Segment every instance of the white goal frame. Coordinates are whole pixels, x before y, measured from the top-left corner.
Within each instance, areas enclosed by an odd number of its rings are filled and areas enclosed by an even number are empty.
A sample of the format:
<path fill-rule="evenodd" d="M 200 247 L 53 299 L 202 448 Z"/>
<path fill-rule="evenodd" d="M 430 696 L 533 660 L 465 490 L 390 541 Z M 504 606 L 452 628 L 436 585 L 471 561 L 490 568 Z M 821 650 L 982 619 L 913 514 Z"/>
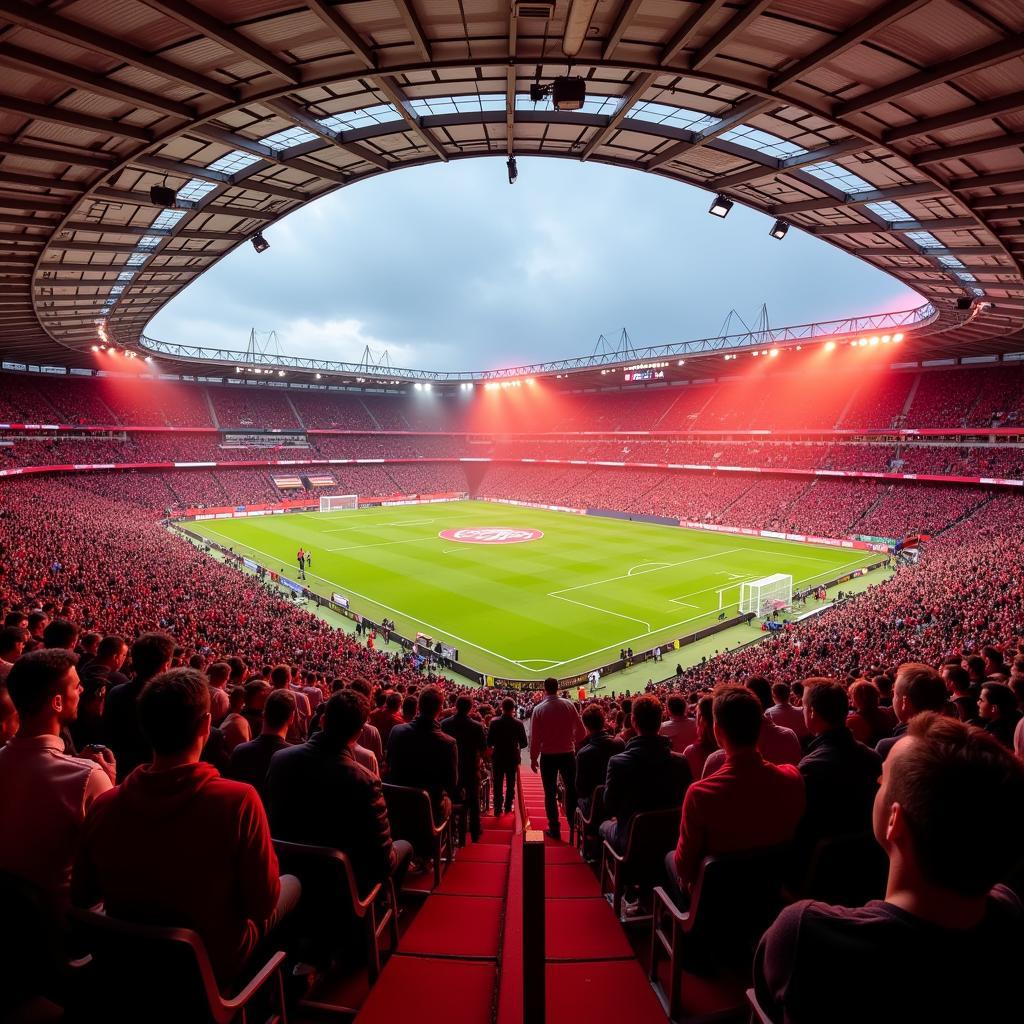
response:
<path fill-rule="evenodd" d="M 330 512 L 342 510 L 352 510 L 358 508 L 358 495 L 354 494 L 347 495 L 320 495 L 320 512 Z"/>
<path fill-rule="evenodd" d="M 775 611 L 792 608 L 793 592 L 793 577 L 789 574 L 778 573 L 770 576 L 742 583 L 739 607 L 740 614 L 751 613 L 760 618 L 767 618 Z"/>

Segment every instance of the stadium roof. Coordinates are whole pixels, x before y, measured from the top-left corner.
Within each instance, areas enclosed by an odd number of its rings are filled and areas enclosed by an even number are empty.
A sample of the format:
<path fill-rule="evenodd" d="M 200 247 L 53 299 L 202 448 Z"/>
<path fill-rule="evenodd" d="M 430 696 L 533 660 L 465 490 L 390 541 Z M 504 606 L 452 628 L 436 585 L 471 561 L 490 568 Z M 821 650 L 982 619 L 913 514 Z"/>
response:
<path fill-rule="evenodd" d="M 920 352 L 951 355 L 1020 349 L 1024 301 L 1024 6 L 1011 0 L 512 0 L 86 0 L 0 0 L 0 348 L 5 359 L 92 367 L 98 320 L 121 345 L 138 345 L 148 321 L 181 289 L 254 233 L 321 195 L 386 171 L 477 156 L 541 155 L 634 168 L 720 193 L 819 236 L 901 279 L 935 305 Z M 529 98 L 529 85 L 567 75 L 584 77 L 588 96 L 581 110 L 563 112 Z M 154 205 L 149 189 L 165 185 L 178 192 L 175 210 Z M 954 313 L 957 298 L 992 304 Z M 167 365 L 188 366 L 184 351 Z"/>

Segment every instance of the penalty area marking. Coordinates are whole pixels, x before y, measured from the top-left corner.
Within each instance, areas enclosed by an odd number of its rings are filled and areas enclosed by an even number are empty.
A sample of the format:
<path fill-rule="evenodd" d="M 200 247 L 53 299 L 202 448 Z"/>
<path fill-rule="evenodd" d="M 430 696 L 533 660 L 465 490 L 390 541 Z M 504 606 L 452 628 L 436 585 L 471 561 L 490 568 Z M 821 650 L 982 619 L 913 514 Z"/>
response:
<path fill-rule="evenodd" d="M 637 570 L 652 571 L 656 571 L 657 569 L 667 567 L 670 563 L 660 562 L 644 562 L 632 567 L 627 573 L 626 577 L 643 574 Z"/>

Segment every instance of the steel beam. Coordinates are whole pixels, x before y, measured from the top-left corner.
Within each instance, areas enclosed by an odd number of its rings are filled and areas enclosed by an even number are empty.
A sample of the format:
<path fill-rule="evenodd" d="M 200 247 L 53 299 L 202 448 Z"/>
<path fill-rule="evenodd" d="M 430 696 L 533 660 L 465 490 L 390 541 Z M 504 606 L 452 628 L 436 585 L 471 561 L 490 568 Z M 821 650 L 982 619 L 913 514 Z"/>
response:
<path fill-rule="evenodd" d="M 798 78 L 865 41 L 874 33 L 930 2 L 930 0 L 883 0 L 880 6 L 823 46 L 773 75 L 769 80 L 769 86 L 774 92 L 790 84 Z"/>
<path fill-rule="evenodd" d="M 959 57 L 938 63 L 926 69 L 837 104 L 833 109 L 833 116 L 840 118 L 859 113 L 882 103 L 897 99 L 937 84 L 948 82 L 970 73 L 982 70 L 1024 54 L 1024 34 L 1016 33 L 996 43 L 970 52 Z"/>
<path fill-rule="evenodd" d="M 305 0 L 306 5 L 332 31 L 367 68 L 374 69 L 377 65 L 377 58 L 361 36 L 340 12 L 339 9 L 324 0 Z"/>
<path fill-rule="evenodd" d="M 306 129 L 318 137 L 346 153 L 368 163 L 382 171 L 390 170 L 393 165 L 378 154 L 358 143 L 345 141 L 343 132 L 338 132 L 325 128 L 317 119 L 298 103 L 288 98 L 283 97 L 278 99 L 263 101 L 266 107 Z"/>
<path fill-rule="evenodd" d="M 209 78 L 168 60 L 148 53 L 140 48 L 41 7 L 31 5 L 20 0 L 0 0 L 0 15 L 17 24 L 109 56 L 172 81 L 233 103 L 237 97 L 233 87 Z"/>
<path fill-rule="evenodd" d="M 597 130 L 587 144 L 580 156 L 581 161 L 585 161 L 621 127 L 622 122 L 633 108 L 640 100 L 642 95 L 655 82 L 657 75 L 652 72 L 640 74 L 622 98 L 614 113 L 608 119 L 608 123 L 602 128 Z"/>
<path fill-rule="evenodd" d="M 228 49 L 245 58 L 250 59 L 267 70 L 294 84 L 301 83 L 301 75 L 297 69 L 238 31 L 185 0 L 142 0 L 145 4 L 198 31 L 208 38 L 215 40 Z"/>
<path fill-rule="evenodd" d="M 403 91 L 394 79 L 387 75 L 379 75 L 373 77 L 373 82 L 392 104 L 400 114 L 410 130 L 443 162 L 449 162 L 449 157 L 443 146 L 430 129 L 423 127 L 420 118 L 416 115 Z"/>
<path fill-rule="evenodd" d="M 51 104 L 41 104 L 10 96 L 0 96 L 0 110 L 30 119 L 45 121 L 99 134 L 121 137 L 148 144 L 154 140 L 154 135 L 149 130 L 115 121 L 95 117 Z"/>
<path fill-rule="evenodd" d="M 735 13 L 694 55 L 689 65 L 692 70 L 699 70 L 721 50 L 734 35 L 740 32 L 770 6 L 773 0 L 748 0 L 747 4 Z"/>
<path fill-rule="evenodd" d="M 972 123 L 997 117 L 1003 114 L 1018 113 L 1024 106 L 1024 91 L 1019 91 L 987 101 L 960 108 L 954 111 L 889 129 L 883 133 L 882 142 L 889 144 L 952 128 L 959 128 Z"/>

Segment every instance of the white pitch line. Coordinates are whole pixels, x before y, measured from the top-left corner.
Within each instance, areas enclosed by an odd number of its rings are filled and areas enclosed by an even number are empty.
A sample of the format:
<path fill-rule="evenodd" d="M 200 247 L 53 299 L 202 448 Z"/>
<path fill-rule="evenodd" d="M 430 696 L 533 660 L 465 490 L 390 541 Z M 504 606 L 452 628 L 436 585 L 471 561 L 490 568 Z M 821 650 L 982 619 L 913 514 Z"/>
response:
<path fill-rule="evenodd" d="M 446 628 L 432 623 L 422 618 L 399 609 L 316 574 L 307 572 L 307 574 L 331 587 L 355 596 L 368 602 L 375 607 L 384 609 L 413 622 L 427 627 L 436 633 L 450 638 L 477 650 L 490 655 L 505 663 L 531 672 L 523 662 L 512 659 L 484 647 L 473 641 L 453 633 Z M 249 551 L 259 554 L 272 561 L 284 564 L 282 559 L 275 555 L 248 545 L 243 545 L 237 540 L 204 525 L 205 531 L 218 536 L 234 545 L 243 546 Z M 556 662 L 552 665 L 566 664 L 568 662 Z"/>
<path fill-rule="evenodd" d="M 321 533 L 330 534 L 344 532 L 408 526 L 413 525 L 428 525 L 436 522 L 436 519 L 427 519 L 400 521 L 392 523 L 368 524 L 331 530 L 320 531 Z"/>
<path fill-rule="evenodd" d="M 648 562 L 646 563 L 640 563 L 629 570 L 626 576 L 631 576 L 635 574 L 639 575 L 636 570 L 642 569 L 646 566 L 650 566 L 660 568 L 665 567 L 670 563 L 658 562 Z"/>
<path fill-rule="evenodd" d="M 555 669 L 577 662 L 616 648 L 624 644 L 643 639 L 648 636 L 688 624 L 706 617 L 721 610 L 714 608 L 677 622 L 667 624 L 652 631 L 622 640 L 618 640 L 611 644 L 555 663 L 551 669 Z M 850 562 L 836 568 L 836 574 L 842 574 L 843 570 L 863 564 L 860 558 L 853 562 Z M 794 586 L 798 586 L 816 578 L 812 576 L 794 582 Z M 696 596 L 694 593 L 684 596 Z"/>
<path fill-rule="evenodd" d="M 647 627 L 647 632 L 651 632 L 651 628 L 650 623 L 631 616 L 625 615 L 602 607 L 589 604 L 562 596 L 560 593 L 554 592 L 546 595 L 570 603 L 604 614 L 610 615 L 638 623 Z"/>
<path fill-rule="evenodd" d="M 663 568 L 676 567 L 712 558 L 719 558 L 743 549 L 738 548 L 727 550 L 670 563 L 649 563 L 659 565 Z M 614 576 L 609 578 L 598 580 L 552 592 L 547 596 L 555 596 L 566 593 L 632 577 L 630 572 L 623 575 Z M 659 569 L 652 569 L 645 572 L 632 575 L 643 575 L 653 572 L 662 571 Z"/>
<path fill-rule="evenodd" d="M 394 541 L 380 542 L 358 545 L 352 545 L 326 550 L 332 553 L 354 550 L 360 550 L 385 546 L 406 544 L 437 540 L 436 536 L 432 535 L 424 538 L 416 538 Z"/>

